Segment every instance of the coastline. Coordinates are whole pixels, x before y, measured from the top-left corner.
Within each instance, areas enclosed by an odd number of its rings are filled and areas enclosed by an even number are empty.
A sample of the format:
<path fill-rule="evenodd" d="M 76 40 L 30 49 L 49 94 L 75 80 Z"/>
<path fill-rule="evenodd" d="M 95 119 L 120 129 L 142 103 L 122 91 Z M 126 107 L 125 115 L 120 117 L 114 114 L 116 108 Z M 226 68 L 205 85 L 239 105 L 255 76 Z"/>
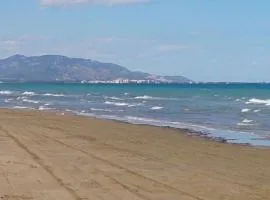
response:
<path fill-rule="evenodd" d="M 122 199 L 168 199 L 199 200 L 233 199 L 238 200 L 253 199 L 257 200 L 266 199 L 270 196 L 270 170 L 269 149 L 224 143 L 220 143 L 199 137 L 192 137 L 185 134 L 184 130 L 176 130 L 164 127 L 156 127 L 145 125 L 137 125 L 68 114 L 62 115 L 53 112 L 0 109 L 0 162 L 2 173 L 0 177 L 0 198 L 5 199 L 109 199 L 115 200 Z"/>

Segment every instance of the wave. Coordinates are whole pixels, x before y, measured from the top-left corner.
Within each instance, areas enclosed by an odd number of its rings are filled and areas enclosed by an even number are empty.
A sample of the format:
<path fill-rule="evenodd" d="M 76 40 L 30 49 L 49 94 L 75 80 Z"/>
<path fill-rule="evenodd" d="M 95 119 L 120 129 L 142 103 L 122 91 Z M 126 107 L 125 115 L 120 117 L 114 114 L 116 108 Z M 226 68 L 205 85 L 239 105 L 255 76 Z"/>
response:
<path fill-rule="evenodd" d="M 107 109 L 94 108 L 90 108 L 91 111 L 102 111 L 109 112 L 113 112 L 113 110 Z"/>
<path fill-rule="evenodd" d="M 249 99 L 246 103 L 247 104 L 263 104 L 267 106 L 270 106 L 270 99 L 263 99 L 251 98 L 253 99 Z"/>
<path fill-rule="evenodd" d="M 145 95 L 141 96 L 137 96 L 133 98 L 135 99 L 148 100 L 178 100 L 180 99 L 174 98 L 170 98 L 160 97 L 156 97 Z"/>
<path fill-rule="evenodd" d="M 3 91 L 0 91 L 0 95 L 10 95 L 14 93 L 14 91 L 5 90 L 1 90 Z"/>
<path fill-rule="evenodd" d="M 241 122 L 246 123 L 250 123 L 254 121 L 255 120 L 251 120 L 245 119 Z"/>
<path fill-rule="evenodd" d="M 157 106 L 153 106 L 152 108 L 151 106 L 151 110 L 160 110 L 164 108 L 164 107 Z"/>
<path fill-rule="evenodd" d="M 21 101 L 25 102 L 37 104 L 41 102 L 33 100 L 28 99 L 24 99 Z"/>
<path fill-rule="evenodd" d="M 29 109 L 33 110 L 35 109 L 31 107 L 21 106 L 15 106 L 12 108 L 17 109 Z"/>
<path fill-rule="evenodd" d="M 255 113 L 261 112 L 260 111 L 262 110 L 258 109 L 253 111 Z"/>
<path fill-rule="evenodd" d="M 105 104 L 109 105 L 122 106 L 128 106 L 129 104 L 128 103 L 116 102 L 106 101 Z"/>
<path fill-rule="evenodd" d="M 45 110 L 53 110 L 53 108 L 43 107 L 45 106 L 40 106 L 39 105 L 38 110 L 42 110 L 40 111 Z"/>
<path fill-rule="evenodd" d="M 243 113 L 245 113 L 250 111 L 250 109 L 246 108 L 245 108 L 240 111 Z"/>
<path fill-rule="evenodd" d="M 27 98 L 28 97 L 20 96 L 15 99 L 17 100 L 22 100 Z"/>
<path fill-rule="evenodd" d="M 42 96 L 49 96 L 58 97 L 62 97 L 66 95 L 62 94 L 58 94 L 48 93 L 44 93 L 46 94 L 42 94 Z"/>
<path fill-rule="evenodd" d="M 26 91 L 21 94 L 27 96 L 31 96 L 38 95 L 34 92 Z"/>
<path fill-rule="evenodd" d="M 118 106 L 122 106 L 133 107 L 143 105 L 141 103 L 137 104 L 131 104 L 123 102 L 119 102 L 105 101 L 105 104 L 110 105 Z"/>
<path fill-rule="evenodd" d="M 117 100 L 124 100 L 120 98 L 114 96 L 110 97 L 105 96 L 106 99 Z"/>
<path fill-rule="evenodd" d="M 236 124 L 239 126 L 252 126 L 253 124 L 251 123 L 255 121 L 253 120 L 245 119 L 241 122 Z"/>
<path fill-rule="evenodd" d="M 251 123 L 255 121 L 253 120 L 245 119 L 241 122 L 236 124 L 239 126 L 252 126 L 255 125 Z"/>
<path fill-rule="evenodd" d="M 5 99 L 4 102 L 7 103 L 11 102 L 13 99 Z"/>

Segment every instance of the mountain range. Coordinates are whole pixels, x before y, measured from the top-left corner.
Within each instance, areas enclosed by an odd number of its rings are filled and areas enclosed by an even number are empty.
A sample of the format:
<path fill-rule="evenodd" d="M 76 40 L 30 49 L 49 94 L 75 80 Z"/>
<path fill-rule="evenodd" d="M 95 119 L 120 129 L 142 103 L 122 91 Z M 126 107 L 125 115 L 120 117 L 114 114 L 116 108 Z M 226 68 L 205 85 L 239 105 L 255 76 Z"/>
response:
<path fill-rule="evenodd" d="M 28 57 L 23 55 L 14 55 L 7 58 L 0 60 L 0 81 L 11 82 L 21 81 L 22 82 L 80 82 L 84 81 L 86 82 L 101 81 L 103 82 L 117 80 L 144 80 L 150 82 L 167 82 L 179 83 L 192 82 L 188 78 L 181 76 L 160 76 L 142 72 L 132 71 L 119 65 L 111 63 L 103 63 L 98 61 L 80 58 L 74 58 L 58 55 L 52 55 L 32 56 Z"/>

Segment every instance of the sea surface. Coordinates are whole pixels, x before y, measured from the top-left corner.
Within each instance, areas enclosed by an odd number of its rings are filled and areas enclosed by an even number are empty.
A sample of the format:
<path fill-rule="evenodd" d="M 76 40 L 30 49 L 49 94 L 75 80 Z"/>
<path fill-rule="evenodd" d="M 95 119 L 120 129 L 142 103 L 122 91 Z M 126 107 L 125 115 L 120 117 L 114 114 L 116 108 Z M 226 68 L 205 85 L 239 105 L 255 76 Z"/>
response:
<path fill-rule="evenodd" d="M 231 83 L 217 84 L 178 84 L 156 85 L 132 85 L 78 84 L 15 83 L 0 83 L 0 107 L 6 108 L 23 109 L 50 110 L 60 112 L 71 112 L 75 114 L 123 121 L 136 124 L 145 124 L 178 128 L 183 128 L 204 133 L 211 137 L 221 137 L 232 143 L 248 143 L 252 145 L 266 146 L 270 146 L 270 84 L 235 84 Z"/>

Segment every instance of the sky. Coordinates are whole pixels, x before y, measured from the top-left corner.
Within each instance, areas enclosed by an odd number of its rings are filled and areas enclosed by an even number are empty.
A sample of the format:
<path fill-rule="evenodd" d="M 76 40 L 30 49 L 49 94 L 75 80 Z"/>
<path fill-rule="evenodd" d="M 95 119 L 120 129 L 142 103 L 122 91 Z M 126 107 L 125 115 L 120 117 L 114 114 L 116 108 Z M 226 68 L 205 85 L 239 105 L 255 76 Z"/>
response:
<path fill-rule="evenodd" d="M 0 58 L 5 58 L 14 54 L 23 54 L 27 56 L 50 54 L 58 54 L 73 57 L 79 57 L 119 64 L 133 70 L 137 70 L 162 75 L 183 75 L 195 81 L 246 81 L 251 82 L 270 81 L 270 0 L 264 0 L 147 0 L 5 0 L 0 0 Z"/>

